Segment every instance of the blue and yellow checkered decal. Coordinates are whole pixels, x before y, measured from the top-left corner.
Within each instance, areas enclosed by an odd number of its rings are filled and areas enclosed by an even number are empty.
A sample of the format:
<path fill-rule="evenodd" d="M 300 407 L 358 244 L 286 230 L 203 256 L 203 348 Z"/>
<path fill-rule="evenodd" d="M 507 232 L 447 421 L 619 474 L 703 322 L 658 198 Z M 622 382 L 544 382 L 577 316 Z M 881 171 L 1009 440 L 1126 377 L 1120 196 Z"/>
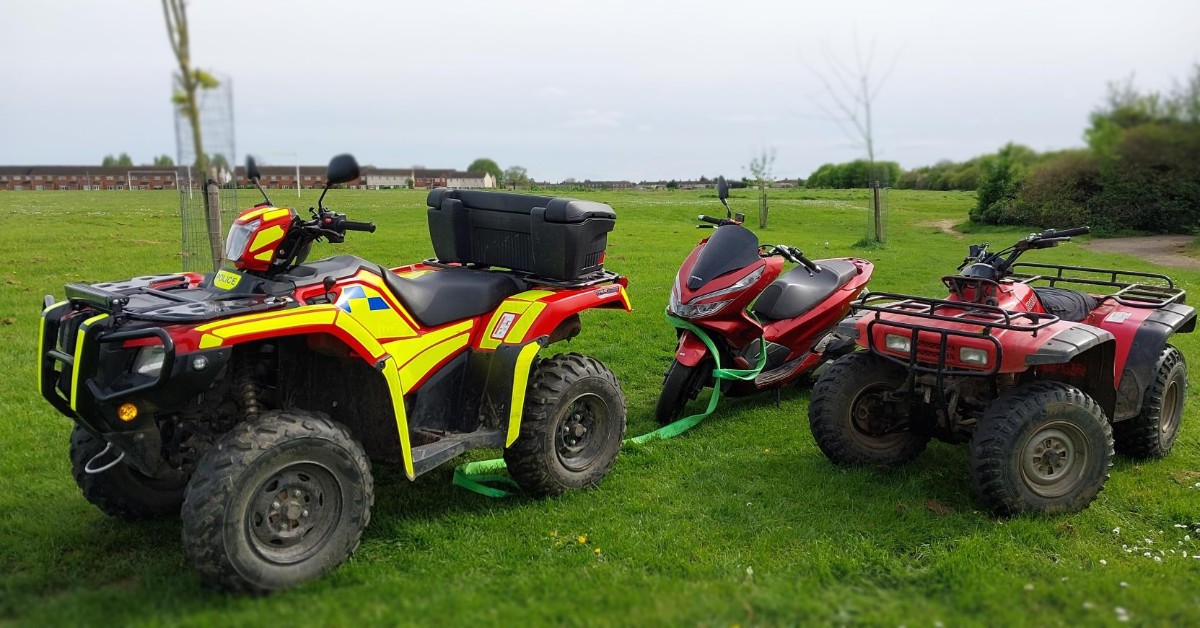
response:
<path fill-rule="evenodd" d="M 354 285 L 343 290 L 336 304 L 339 308 L 348 313 L 382 310 L 389 310 L 390 308 L 386 301 L 379 295 L 367 296 L 362 286 Z"/>

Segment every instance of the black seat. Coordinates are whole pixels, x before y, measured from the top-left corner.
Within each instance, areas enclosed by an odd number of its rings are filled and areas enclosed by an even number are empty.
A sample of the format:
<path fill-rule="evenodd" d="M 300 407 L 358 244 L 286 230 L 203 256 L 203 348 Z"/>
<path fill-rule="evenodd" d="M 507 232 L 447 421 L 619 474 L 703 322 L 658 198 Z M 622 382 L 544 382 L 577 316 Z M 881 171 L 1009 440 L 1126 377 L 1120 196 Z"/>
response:
<path fill-rule="evenodd" d="M 452 268 L 444 268 L 409 279 L 402 278 L 380 266 L 380 272 L 390 290 L 419 322 L 428 327 L 436 327 L 452 321 L 465 319 L 494 310 L 503 300 L 520 291 L 521 287 L 516 279 L 508 275 L 486 271 Z"/>
<path fill-rule="evenodd" d="M 822 269 L 810 277 L 807 268 L 798 266 L 780 276 L 765 289 L 754 304 L 752 310 L 760 318 L 770 320 L 779 320 L 796 317 L 809 311 L 851 280 L 857 273 L 857 267 L 851 262 L 843 260 L 818 260 L 817 265 Z"/>
<path fill-rule="evenodd" d="M 1097 307 L 1098 302 L 1096 298 L 1088 294 L 1072 290 L 1052 287 L 1035 287 L 1034 291 L 1046 311 L 1064 321 L 1077 322 L 1083 321 L 1093 309 Z"/>

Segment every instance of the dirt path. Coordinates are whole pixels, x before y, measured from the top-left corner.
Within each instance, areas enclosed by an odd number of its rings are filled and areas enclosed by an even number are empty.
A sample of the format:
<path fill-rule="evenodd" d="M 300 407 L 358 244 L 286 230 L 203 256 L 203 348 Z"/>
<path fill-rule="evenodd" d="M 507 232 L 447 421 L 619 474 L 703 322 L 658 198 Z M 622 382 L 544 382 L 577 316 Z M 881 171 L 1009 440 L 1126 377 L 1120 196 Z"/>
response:
<path fill-rule="evenodd" d="M 955 219 L 943 219 L 945 220 L 930 221 L 918 223 L 918 226 L 925 227 L 932 227 L 940 229 L 944 233 L 951 235 L 958 239 L 963 239 L 963 234 L 954 230 L 953 228 L 956 223 Z"/>
<path fill-rule="evenodd" d="M 1187 254 L 1191 249 L 1193 236 L 1179 235 L 1165 236 L 1134 237 L 1101 239 L 1094 239 L 1087 244 L 1088 248 L 1099 251 L 1132 255 L 1156 264 L 1179 268 L 1200 269 L 1200 259 Z"/>

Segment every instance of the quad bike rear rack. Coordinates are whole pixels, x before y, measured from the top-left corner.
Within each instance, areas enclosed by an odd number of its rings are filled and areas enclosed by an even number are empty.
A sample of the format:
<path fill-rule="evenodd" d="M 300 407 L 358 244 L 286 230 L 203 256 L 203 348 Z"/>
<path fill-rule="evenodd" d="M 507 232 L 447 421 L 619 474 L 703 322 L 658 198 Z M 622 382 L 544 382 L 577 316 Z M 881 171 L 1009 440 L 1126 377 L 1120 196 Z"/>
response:
<path fill-rule="evenodd" d="M 883 292 L 873 292 L 850 304 L 853 310 L 871 316 L 866 329 L 868 347 L 872 352 L 909 369 L 910 380 L 918 373 L 935 374 L 938 378 L 938 389 L 946 376 L 963 376 L 982 377 L 996 374 L 1000 367 L 1003 349 L 999 341 L 993 334 L 997 330 L 1029 333 L 1036 337 L 1040 330 L 1059 321 L 1057 316 L 1042 313 L 1009 311 L 992 305 Z M 995 357 L 987 368 L 968 368 L 947 364 L 947 350 L 951 336 L 989 341 L 993 347 Z M 909 331 L 910 350 L 907 357 L 896 357 L 875 346 L 874 327 L 878 324 L 884 324 L 890 328 Z M 929 334 L 937 337 L 937 356 L 935 365 L 920 362 L 921 334 Z M 884 313 L 931 321 L 927 324 L 881 318 Z M 935 325 L 939 322 L 973 326 L 979 329 L 953 329 Z M 939 310 L 960 310 L 954 314 L 942 314 Z"/>
<path fill-rule="evenodd" d="M 508 269 L 494 268 L 488 265 L 455 263 L 442 262 L 436 258 L 429 258 L 422 261 L 422 264 L 439 268 L 467 268 L 507 274 L 518 278 L 532 285 L 539 285 L 560 288 L 582 288 L 590 286 L 613 282 L 620 279 L 620 275 L 614 272 L 602 269 L 572 280 L 555 279 L 523 271 Z"/>
<path fill-rule="evenodd" d="M 1012 279 L 1027 284 L 1045 282 L 1051 287 L 1057 287 L 1059 283 L 1083 286 L 1102 286 L 1116 288 L 1115 292 L 1097 295 L 1101 300 L 1110 299 L 1122 305 L 1130 307 L 1157 309 L 1169 304 L 1184 301 L 1185 291 L 1175 286 L 1174 282 L 1165 274 L 1036 263 L 1018 263 L 1013 266 Z M 1034 272 L 1021 272 L 1017 269 L 1027 269 Z M 1142 281 L 1148 279 L 1155 283 Z"/>

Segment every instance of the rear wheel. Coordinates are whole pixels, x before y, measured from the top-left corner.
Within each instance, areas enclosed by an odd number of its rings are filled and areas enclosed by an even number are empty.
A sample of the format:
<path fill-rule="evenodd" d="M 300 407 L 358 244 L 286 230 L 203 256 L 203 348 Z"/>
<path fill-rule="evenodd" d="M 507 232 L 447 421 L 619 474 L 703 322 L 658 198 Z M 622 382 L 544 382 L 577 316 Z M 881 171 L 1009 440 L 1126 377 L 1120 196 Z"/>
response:
<path fill-rule="evenodd" d="M 1114 424 L 1113 429 L 1117 453 L 1143 459 L 1164 457 L 1169 453 L 1178 435 L 1187 391 L 1187 366 L 1183 355 L 1175 346 L 1167 345 L 1160 354 L 1154 378 L 1146 390 L 1140 413 L 1135 417 Z"/>
<path fill-rule="evenodd" d="M 705 358 L 698 365 L 689 367 L 674 359 L 668 369 L 664 378 L 663 388 L 658 399 L 655 416 L 660 425 L 667 425 L 682 418 L 688 401 L 695 400 L 704 387 L 712 385 L 713 361 Z"/>
<path fill-rule="evenodd" d="M 1001 396 L 984 413 L 970 443 L 970 471 L 977 494 L 986 507 L 1000 515 L 1024 513 L 1046 514 L 1075 512 L 1086 508 L 1102 489 L 1108 477 L 1113 455 L 1111 428 L 1102 410 L 1092 398 L 1075 387 L 1058 382 L 1042 381 L 1020 385 Z"/>
<path fill-rule="evenodd" d="M 110 448 L 110 454 L 98 459 L 98 455 L 105 451 L 108 443 L 76 425 L 71 435 L 70 456 L 73 477 L 86 499 L 106 514 L 125 520 L 141 520 L 178 516 L 184 497 L 186 477 L 170 480 L 157 479 L 147 476 L 122 461 L 103 471 L 97 471 L 120 455 Z"/>
<path fill-rule="evenodd" d="M 845 465 L 894 466 L 911 461 L 925 449 L 930 436 L 913 433 L 908 426 L 908 418 L 899 404 L 890 400 L 889 396 L 907 381 L 903 369 L 887 360 L 870 352 L 862 351 L 844 356 L 833 363 L 814 386 L 809 411 L 810 428 L 818 446 L 832 462 Z"/>
<path fill-rule="evenodd" d="M 354 440 L 346 428 L 319 413 L 291 410 L 264 413 L 259 419 L 240 424 L 223 436 L 201 461 L 188 486 L 182 513 L 184 548 L 207 585 L 226 590 L 260 592 L 278 590 L 315 578 L 337 567 L 353 553 L 368 522 L 373 501 L 373 486 L 369 463 L 360 445 Z"/>
<path fill-rule="evenodd" d="M 558 495 L 568 490 L 589 487 L 599 483 L 611 469 L 621 447 L 626 427 L 625 399 L 614 374 L 596 359 L 578 354 L 567 354 L 540 361 L 530 378 L 518 438 L 503 454 L 509 473 L 525 492 L 538 496 Z"/>

